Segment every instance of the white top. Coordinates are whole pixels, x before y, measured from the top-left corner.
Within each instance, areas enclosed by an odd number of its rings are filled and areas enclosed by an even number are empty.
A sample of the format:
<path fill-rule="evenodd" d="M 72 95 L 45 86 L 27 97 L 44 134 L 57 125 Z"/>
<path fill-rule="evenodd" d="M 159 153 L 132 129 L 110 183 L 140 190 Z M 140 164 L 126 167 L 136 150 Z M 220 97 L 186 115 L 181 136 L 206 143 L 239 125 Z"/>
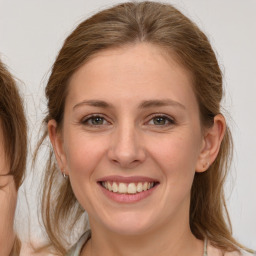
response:
<path fill-rule="evenodd" d="M 91 235 L 91 233 L 89 229 L 86 233 L 85 232 L 76 244 L 75 244 L 67 254 L 66 256 L 79 256 L 81 252 L 82 248 L 86 242 L 90 239 Z"/>
<path fill-rule="evenodd" d="M 66 255 L 67 256 L 80 256 L 80 255 L 82 248 L 86 242 L 90 239 L 91 235 L 91 234 L 90 230 L 85 233 L 82 236 L 79 240 L 71 249 Z M 204 244 L 204 252 L 203 256 L 223 256 L 223 254 L 221 250 L 217 249 L 217 248 L 212 246 L 211 244 L 207 242 L 207 239 L 205 239 Z M 239 253 L 240 252 L 226 252 L 224 256 L 251 256 L 255 255 L 256 256 L 256 254 L 251 254 L 243 252 Z"/>

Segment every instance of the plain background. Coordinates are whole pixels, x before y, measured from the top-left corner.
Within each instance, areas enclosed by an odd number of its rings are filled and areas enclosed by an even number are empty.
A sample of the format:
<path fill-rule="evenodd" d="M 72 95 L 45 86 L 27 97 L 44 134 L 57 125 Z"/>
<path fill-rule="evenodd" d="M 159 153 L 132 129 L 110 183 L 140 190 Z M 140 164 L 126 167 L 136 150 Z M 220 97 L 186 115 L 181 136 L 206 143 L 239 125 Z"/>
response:
<path fill-rule="evenodd" d="M 235 151 L 232 169 L 226 187 L 229 211 L 233 226 L 234 235 L 240 242 L 256 250 L 256 172 L 255 167 L 256 151 L 255 147 L 256 143 L 256 100 L 256 4 L 256 0 L 217 0 L 213 1 L 207 0 L 171 0 L 165 1 L 173 4 L 186 15 L 196 22 L 209 38 L 216 53 L 224 75 L 224 85 L 226 89 L 226 93 L 223 105 L 229 114 L 227 119 L 234 136 Z M 11 72 L 23 82 L 19 82 L 24 97 L 30 128 L 30 142 L 32 148 L 37 138 L 37 133 L 46 108 L 44 96 L 44 89 L 51 66 L 64 40 L 75 27 L 84 19 L 98 11 L 121 1 L 103 0 L 76 0 L 72 1 L 64 0 L 0 0 L 0 57 L 8 65 Z M 21 237 L 26 238 L 29 233 L 29 222 L 31 235 L 40 239 L 40 227 L 36 220 L 37 199 L 35 195 L 40 179 L 40 168 L 37 168 L 32 179 L 30 167 L 28 164 L 28 174 L 26 180 L 20 192 L 17 214 L 17 225 L 21 232 Z M 30 148 L 29 162 L 32 154 Z"/>

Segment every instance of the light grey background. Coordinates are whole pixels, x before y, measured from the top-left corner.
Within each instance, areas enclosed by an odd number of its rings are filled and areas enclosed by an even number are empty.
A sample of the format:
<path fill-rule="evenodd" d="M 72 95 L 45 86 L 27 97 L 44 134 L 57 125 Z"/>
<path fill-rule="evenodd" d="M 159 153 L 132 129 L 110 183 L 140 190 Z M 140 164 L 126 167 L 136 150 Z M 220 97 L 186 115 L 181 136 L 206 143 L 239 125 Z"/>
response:
<path fill-rule="evenodd" d="M 232 169 L 226 186 L 228 205 L 233 226 L 234 235 L 240 242 L 249 247 L 256 249 L 256 174 L 255 166 L 256 152 L 255 146 L 256 142 L 256 99 L 256 0 L 217 0 L 213 1 L 207 0 L 170 0 L 165 2 L 172 3 L 185 14 L 197 23 L 208 36 L 216 52 L 223 71 L 226 90 L 226 96 L 223 104 L 229 113 L 228 121 L 233 132 L 235 145 L 235 154 Z M 104 0 L 77 0 L 73 1 L 63 0 L 0 0 L 0 57 L 9 66 L 12 73 L 23 82 L 20 86 L 25 98 L 25 102 L 30 126 L 30 142 L 33 148 L 37 136 L 37 132 L 45 110 L 44 90 L 50 68 L 63 41 L 76 25 L 85 18 L 102 9 L 120 1 Z M 41 236 L 40 227 L 36 221 L 36 191 L 40 178 L 40 170 L 38 166 L 33 179 L 28 165 L 28 177 L 20 192 L 19 203 L 17 211 L 17 225 L 23 238 L 27 237 L 30 219 L 30 234 L 39 241 Z M 31 152 L 28 159 L 31 160 Z"/>

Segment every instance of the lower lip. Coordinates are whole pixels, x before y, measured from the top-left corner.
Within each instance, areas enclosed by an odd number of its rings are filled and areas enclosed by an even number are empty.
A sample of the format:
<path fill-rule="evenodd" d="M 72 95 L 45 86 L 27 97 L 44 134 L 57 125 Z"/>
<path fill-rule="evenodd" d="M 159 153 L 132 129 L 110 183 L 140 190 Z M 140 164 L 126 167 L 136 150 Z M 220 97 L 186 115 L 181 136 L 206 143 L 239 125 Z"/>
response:
<path fill-rule="evenodd" d="M 148 190 L 134 194 L 127 194 L 115 193 L 108 190 L 99 184 L 100 187 L 105 195 L 109 198 L 116 202 L 121 203 L 133 203 L 138 202 L 150 196 L 155 190 L 158 185 L 158 184 L 156 185 L 152 188 Z"/>

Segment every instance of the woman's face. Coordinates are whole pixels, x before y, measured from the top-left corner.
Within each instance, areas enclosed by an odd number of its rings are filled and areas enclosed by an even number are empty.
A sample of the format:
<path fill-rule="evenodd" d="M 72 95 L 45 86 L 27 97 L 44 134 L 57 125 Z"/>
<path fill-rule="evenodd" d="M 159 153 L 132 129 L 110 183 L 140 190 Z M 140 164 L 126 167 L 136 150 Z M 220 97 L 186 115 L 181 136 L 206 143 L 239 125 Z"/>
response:
<path fill-rule="evenodd" d="M 6 157 L 4 143 L 3 144 L 4 135 L 1 126 L 1 120 L 0 123 L 0 203 L 1 207 L 0 216 L 0 255 L 9 255 L 14 241 L 14 233 L 13 226 L 15 210 L 17 197 L 17 193 L 13 176 L 7 175 L 10 171 L 10 167 L 9 162 Z"/>
<path fill-rule="evenodd" d="M 199 118 L 199 109 L 192 87 L 192 79 L 190 73 L 159 48 L 150 44 L 140 43 L 134 45 L 100 52 L 86 63 L 72 76 L 66 101 L 63 125 L 61 133 L 56 135 L 56 122 L 50 121 L 48 125 L 50 135 L 53 143 L 60 168 L 68 175 L 76 198 L 88 213 L 92 228 L 97 227 L 121 234 L 141 234 L 161 227 L 176 226 L 182 223 L 189 227 L 189 214 L 190 192 L 195 172 L 202 163 L 202 152 L 205 145 Z"/>

